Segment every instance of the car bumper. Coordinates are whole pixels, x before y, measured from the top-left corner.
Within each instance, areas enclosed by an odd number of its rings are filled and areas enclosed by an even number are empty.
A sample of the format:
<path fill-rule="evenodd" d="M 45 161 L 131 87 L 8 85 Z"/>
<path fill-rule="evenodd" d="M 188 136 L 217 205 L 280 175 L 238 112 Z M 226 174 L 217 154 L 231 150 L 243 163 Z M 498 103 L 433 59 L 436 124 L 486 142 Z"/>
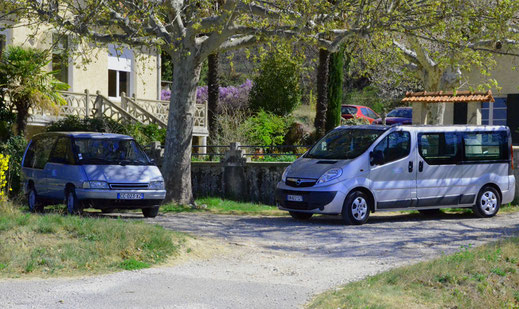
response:
<path fill-rule="evenodd" d="M 166 190 L 114 190 L 80 189 L 76 189 L 76 195 L 78 199 L 84 203 L 88 203 L 101 208 L 139 208 L 160 205 L 166 195 Z M 139 193 L 143 194 L 143 199 L 118 199 L 118 193 Z"/>
<path fill-rule="evenodd" d="M 346 196 L 338 185 L 334 185 L 325 187 L 313 187 L 297 188 L 288 186 L 280 181 L 276 189 L 275 196 L 279 210 L 294 211 L 321 214 L 340 214 Z M 288 195 L 293 195 L 302 197 L 302 201 L 288 201 Z"/>

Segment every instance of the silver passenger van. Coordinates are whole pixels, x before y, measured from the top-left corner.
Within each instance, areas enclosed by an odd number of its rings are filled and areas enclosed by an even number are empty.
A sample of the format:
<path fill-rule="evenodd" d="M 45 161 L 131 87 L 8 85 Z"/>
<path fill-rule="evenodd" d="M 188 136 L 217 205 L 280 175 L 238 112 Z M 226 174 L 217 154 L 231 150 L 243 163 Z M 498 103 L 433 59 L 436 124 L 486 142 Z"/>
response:
<path fill-rule="evenodd" d="M 370 212 L 383 211 L 417 210 L 423 213 L 430 213 L 446 207 L 471 207 L 478 217 L 492 217 L 498 212 L 500 205 L 508 203 L 514 199 L 515 179 L 513 175 L 512 146 L 509 127 L 503 126 L 342 126 L 331 131 L 285 170 L 276 190 L 276 201 L 280 209 L 288 211 L 296 219 L 308 219 L 314 214 L 340 214 L 346 224 L 364 224 L 368 219 Z"/>
<path fill-rule="evenodd" d="M 133 138 L 125 135 L 100 133 L 76 132 L 54 132 L 35 135 L 30 142 L 25 152 L 22 164 L 22 171 L 25 183 L 24 187 L 28 202 L 29 209 L 34 212 L 43 210 L 44 205 L 66 203 L 68 213 L 80 213 L 84 207 L 91 207 L 98 208 L 105 212 L 123 208 L 128 209 L 141 209 L 145 217 L 155 217 L 166 194 L 163 178 L 159 169 L 147 156 Z"/>

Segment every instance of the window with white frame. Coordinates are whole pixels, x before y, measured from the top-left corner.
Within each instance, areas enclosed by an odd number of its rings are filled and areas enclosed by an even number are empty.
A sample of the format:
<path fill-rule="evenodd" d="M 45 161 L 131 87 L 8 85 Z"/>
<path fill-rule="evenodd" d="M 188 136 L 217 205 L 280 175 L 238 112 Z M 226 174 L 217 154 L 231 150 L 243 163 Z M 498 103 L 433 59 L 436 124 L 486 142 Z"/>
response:
<path fill-rule="evenodd" d="M 109 52 L 108 59 L 108 97 L 119 98 L 123 92 L 130 96 L 132 92 L 132 82 L 133 76 L 132 72 L 133 64 L 133 55 L 132 51 L 126 48 L 117 48 L 116 46 L 110 45 L 108 51 Z"/>
<path fill-rule="evenodd" d="M 495 102 L 483 102 L 481 112 L 482 110 L 482 125 L 507 125 L 507 113 L 506 98 L 495 98 Z"/>

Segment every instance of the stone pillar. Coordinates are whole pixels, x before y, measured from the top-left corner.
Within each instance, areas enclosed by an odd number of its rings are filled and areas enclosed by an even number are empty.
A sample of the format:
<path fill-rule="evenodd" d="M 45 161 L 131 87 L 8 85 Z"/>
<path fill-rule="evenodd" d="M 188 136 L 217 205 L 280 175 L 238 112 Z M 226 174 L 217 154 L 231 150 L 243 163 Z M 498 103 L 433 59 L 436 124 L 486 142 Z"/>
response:
<path fill-rule="evenodd" d="M 481 125 L 482 123 L 481 102 L 468 102 L 467 105 L 467 124 L 476 125 Z"/>
<path fill-rule="evenodd" d="M 199 153 L 203 153 L 206 154 L 207 152 L 207 136 L 202 136 L 201 138 L 200 136 L 199 142 L 201 147 L 199 147 Z"/>
<path fill-rule="evenodd" d="M 454 104 L 457 104 L 455 103 L 445 103 L 445 109 L 443 123 L 445 125 L 450 125 L 454 124 Z"/>
<path fill-rule="evenodd" d="M 223 171 L 223 189 L 224 197 L 233 200 L 247 200 L 249 194 L 247 188 L 247 180 L 245 176 L 245 164 L 251 159 L 245 158 L 243 149 L 239 149 L 240 143 L 231 143 L 229 151 L 227 151 L 221 159 L 221 163 Z"/>
<path fill-rule="evenodd" d="M 426 103 L 417 102 L 413 102 L 412 105 L 412 124 L 415 125 L 426 124 L 427 119 L 426 118 L 427 112 L 427 108 Z"/>

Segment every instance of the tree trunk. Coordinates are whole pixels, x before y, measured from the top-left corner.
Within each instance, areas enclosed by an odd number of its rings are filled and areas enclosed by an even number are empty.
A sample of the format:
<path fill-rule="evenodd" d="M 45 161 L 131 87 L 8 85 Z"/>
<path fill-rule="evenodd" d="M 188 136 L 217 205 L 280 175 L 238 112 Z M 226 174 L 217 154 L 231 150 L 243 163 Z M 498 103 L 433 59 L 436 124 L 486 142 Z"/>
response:
<path fill-rule="evenodd" d="M 195 110 L 197 85 L 200 75 L 201 63 L 193 55 L 196 51 L 192 51 L 190 56 L 180 57 L 177 55 L 172 55 L 174 69 L 173 74 L 172 95 L 170 101 L 167 132 L 164 157 L 162 171 L 165 181 L 167 193 L 166 198 L 166 202 L 173 202 L 180 205 L 190 205 L 194 204 L 191 181 L 191 168 L 192 136 Z"/>
<path fill-rule="evenodd" d="M 317 73 L 317 98 L 316 115 L 314 123 L 316 130 L 316 138 L 319 138 L 323 136 L 325 132 L 326 115 L 327 107 L 327 100 L 328 78 L 329 62 L 330 54 L 328 50 L 324 49 L 319 49 L 319 63 Z"/>
<path fill-rule="evenodd" d="M 218 104 L 219 96 L 219 66 L 218 53 L 208 55 L 208 112 L 209 132 L 210 136 L 214 137 L 216 130 L 215 123 L 216 125 L 216 112 Z"/>
<path fill-rule="evenodd" d="M 343 96 L 344 68 L 344 50 L 341 48 L 338 52 L 331 54 L 329 61 L 329 71 L 328 94 L 328 103 L 325 127 L 327 132 L 332 130 L 341 124 L 341 108 Z"/>
<path fill-rule="evenodd" d="M 24 137 L 26 128 L 27 127 L 28 111 L 29 107 L 25 104 L 21 103 L 23 104 L 16 104 L 17 112 L 16 118 L 17 130 L 17 135 L 20 136 Z"/>

